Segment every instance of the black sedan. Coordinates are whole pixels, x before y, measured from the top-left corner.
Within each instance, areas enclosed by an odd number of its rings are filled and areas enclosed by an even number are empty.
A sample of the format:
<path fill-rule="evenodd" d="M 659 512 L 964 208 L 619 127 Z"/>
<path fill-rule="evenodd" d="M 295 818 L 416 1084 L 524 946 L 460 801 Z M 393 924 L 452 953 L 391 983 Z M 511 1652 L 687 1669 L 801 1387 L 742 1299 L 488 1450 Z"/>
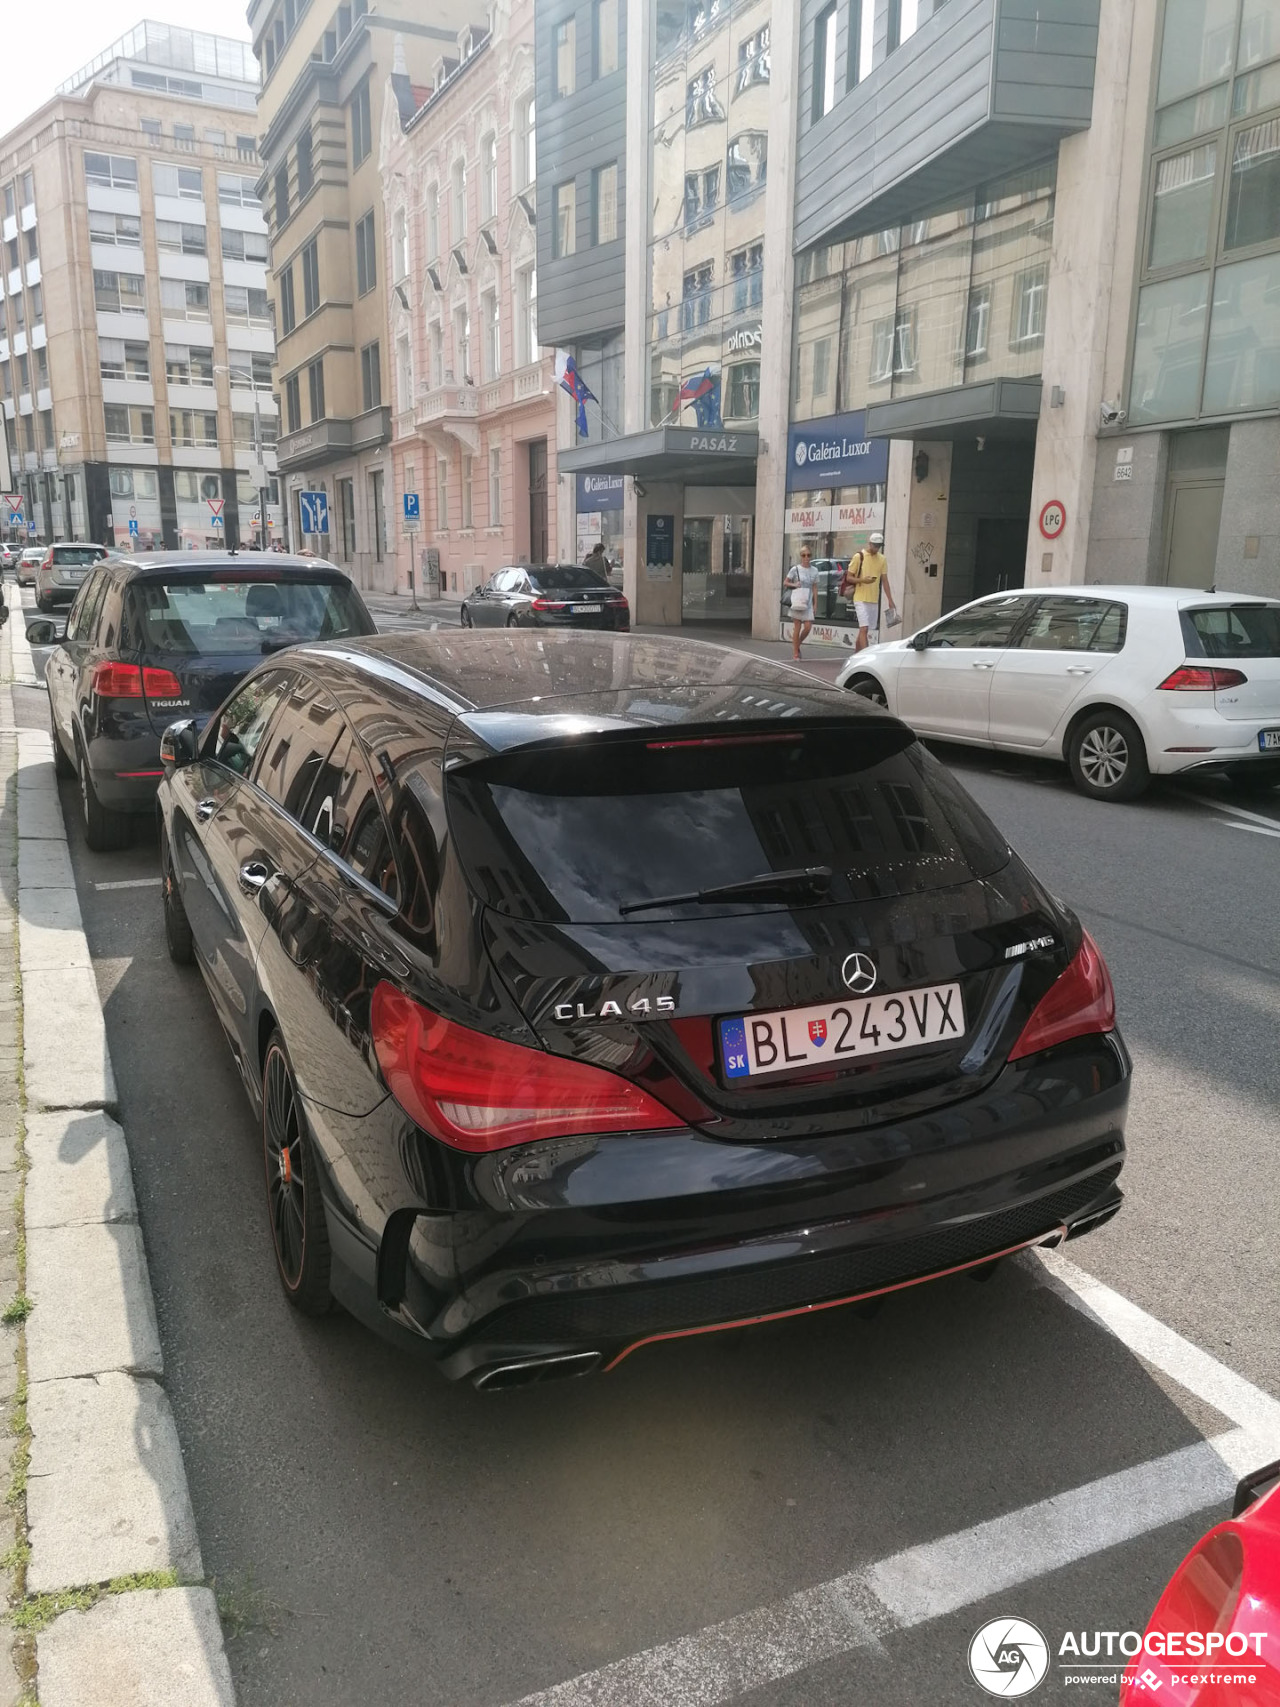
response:
<path fill-rule="evenodd" d="M 468 595 L 461 605 L 460 619 L 463 627 L 563 627 L 629 631 L 630 624 L 629 604 L 624 595 L 600 575 L 584 566 L 570 564 L 505 568 L 496 572 L 486 584 Z"/>
<path fill-rule="evenodd" d="M 256 661 L 303 640 L 372 636 L 376 626 L 347 576 L 334 567 L 288 558 L 185 553 L 112 556 L 91 567 L 63 629 L 50 619 L 30 622 L 26 635 L 33 646 L 54 646 L 45 668 L 58 775 L 79 775 L 86 839 L 96 851 L 121 846 L 129 840 L 132 814 L 153 812 L 156 787 L 161 775 L 160 740 L 165 726 L 185 713 L 205 720 Z"/>
<path fill-rule="evenodd" d="M 684 639 L 437 632 L 300 648 L 255 670 L 201 736 L 189 720 L 168 730 L 160 798 L 164 921 L 171 955 L 198 962 L 262 1126 L 268 1218 L 281 1280 L 295 1306 L 319 1314 L 332 1299 L 486 1389 L 611 1367 L 642 1345 L 864 1299 L 1080 1234 L 1116 1213 L 1130 1072 L 1105 965 L 1095 945 L 907 726 L 867 703 L 750 656 Z"/>

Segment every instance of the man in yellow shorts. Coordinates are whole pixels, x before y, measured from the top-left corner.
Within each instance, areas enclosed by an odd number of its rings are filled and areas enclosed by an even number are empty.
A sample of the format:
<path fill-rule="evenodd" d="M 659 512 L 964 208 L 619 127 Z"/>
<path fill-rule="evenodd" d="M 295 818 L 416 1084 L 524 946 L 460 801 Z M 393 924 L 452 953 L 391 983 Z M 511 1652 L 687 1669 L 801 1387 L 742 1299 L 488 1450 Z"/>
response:
<path fill-rule="evenodd" d="M 846 576 L 846 588 L 852 591 L 858 627 L 854 650 L 863 650 L 873 638 L 878 639 L 882 591 L 891 611 L 892 603 L 885 580 L 887 565 L 882 549 L 884 540 L 882 532 L 873 532 L 870 536 L 868 547 L 858 553 L 850 563 Z"/>

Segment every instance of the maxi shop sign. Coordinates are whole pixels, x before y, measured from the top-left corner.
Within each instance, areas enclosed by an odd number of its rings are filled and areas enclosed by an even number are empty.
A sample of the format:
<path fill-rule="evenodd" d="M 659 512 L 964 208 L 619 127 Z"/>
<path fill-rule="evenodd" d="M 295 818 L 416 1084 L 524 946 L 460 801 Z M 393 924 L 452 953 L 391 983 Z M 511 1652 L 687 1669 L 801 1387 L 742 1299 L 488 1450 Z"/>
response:
<path fill-rule="evenodd" d="M 801 491 L 883 483 L 887 480 L 889 447 L 888 440 L 873 440 L 866 437 L 864 411 L 854 411 L 813 421 L 793 424 L 788 433 L 787 491 Z"/>

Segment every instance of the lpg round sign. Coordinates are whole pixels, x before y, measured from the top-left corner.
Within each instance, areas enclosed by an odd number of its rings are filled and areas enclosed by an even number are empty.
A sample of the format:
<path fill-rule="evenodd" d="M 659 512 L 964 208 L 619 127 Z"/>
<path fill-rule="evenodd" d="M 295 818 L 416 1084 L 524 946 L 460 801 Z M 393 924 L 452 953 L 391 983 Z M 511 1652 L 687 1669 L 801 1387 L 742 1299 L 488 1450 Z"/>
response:
<path fill-rule="evenodd" d="M 1039 527 L 1044 538 L 1052 540 L 1058 538 L 1065 526 L 1066 516 L 1065 504 L 1058 500 L 1050 500 L 1043 505 L 1039 518 Z"/>

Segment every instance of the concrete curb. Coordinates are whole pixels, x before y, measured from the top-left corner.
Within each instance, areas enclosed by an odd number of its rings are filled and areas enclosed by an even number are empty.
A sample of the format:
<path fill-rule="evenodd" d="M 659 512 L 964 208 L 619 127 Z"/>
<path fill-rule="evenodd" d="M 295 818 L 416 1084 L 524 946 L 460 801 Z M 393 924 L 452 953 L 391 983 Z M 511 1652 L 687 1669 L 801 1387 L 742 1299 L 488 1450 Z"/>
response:
<path fill-rule="evenodd" d="M 25 1214 L 28 1294 L 34 1303 L 26 1328 L 30 1460 L 27 1483 L 28 1593 L 51 1593 L 148 1573 L 169 1572 L 188 1582 L 204 1576 L 179 1439 L 166 1393 L 155 1311 L 124 1134 L 108 1112 L 116 1108 L 116 1089 L 98 991 L 83 928 L 47 733 L 21 730 L 17 737 L 18 930 L 28 1122 Z M 213 1594 L 202 1587 L 110 1593 L 87 1612 L 65 1612 L 37 1637 L 38 1687 L 43 1707 L 155 1707 L 233 1707 L 234 1696 Z M 16 682 L 31 659 L 17 611 L 11 618 Z"/>
<path fill-rule="evenodd" d="M 40 681 L 35 670 L 31 649 L 26 639 L 25 626 L 31 615 L 22 605 L 21 590 L 14 584 L 13 589 L 13 602 L 9 607 L 10 612 L 8 626 L 10 630 L 13 665 L 13 680 L 15 686 L 40 686 Z"/>

